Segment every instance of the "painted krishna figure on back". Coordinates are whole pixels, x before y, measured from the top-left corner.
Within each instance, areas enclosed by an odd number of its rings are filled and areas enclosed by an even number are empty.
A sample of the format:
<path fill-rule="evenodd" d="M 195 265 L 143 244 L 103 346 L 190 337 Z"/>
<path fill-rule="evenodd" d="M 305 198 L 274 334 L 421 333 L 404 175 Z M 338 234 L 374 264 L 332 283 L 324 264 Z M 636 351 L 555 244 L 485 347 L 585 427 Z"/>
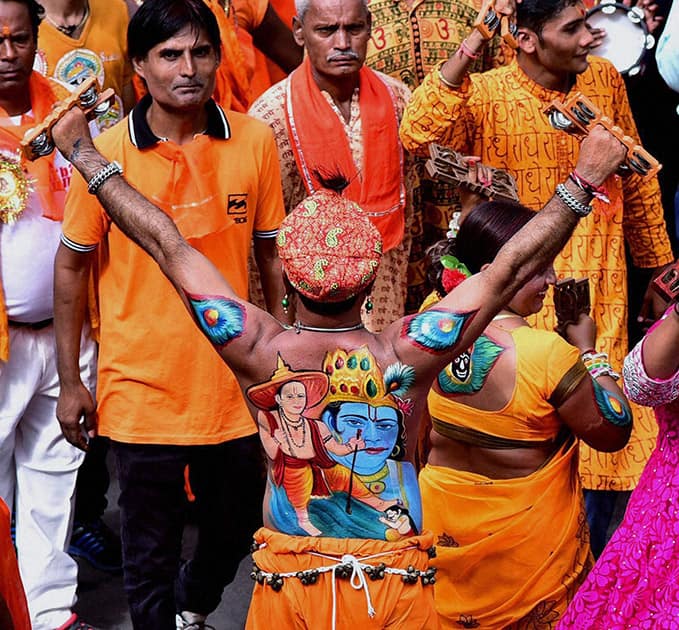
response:
<path fill-rule="evenodd" d="M 369 333 L 361 324 L 360 309 L 369 293 L 381 256 L 381 236 L 360 207 L 327 189 L 313 194 L 285 218 L 276 240 L 286 283 L 295 300 L 297 324 L 286 328 L 270 315 L 238 297 L 210 262 L 183 239 L 171 219 L 126 183 L 123 177 L 111 174 L 95 193 L 116 225 L 157 261 L 199 326 L 237 378 L 256 421 L 269 461 L 268 486 L 264 504 L 266 526 L 255 533 L 255 587 L 246 628 L 270 628 L 271 619 L 299 619 L 302 628 L 337 627 L 432 629 L 439 627 L 433 604 L 433 571 L 429 565 L 433 534 L 420 531 L 421 505 L 411 460 L 414 448 L 404 437 L 416 433 L 431 382 L 452 359 L 470 345 L 513 294 L 550 261 L 568 237 L 579 218 L 558 195 L 499 251 L 493 264 L 460 285 L 433 308 L 393 323 L 380 334 Z M 90 140 L 85 119 L 76 107 L 53 129 L 54 141 L 88 181 L 107 164 Z M 583 142 L 577 171 L 591 182 L 601 183 L 624 158 L 623 146 L 602 128 L 595 128 Z M 592 200 L 568 180 L 563 184 L 581 205 Z M 310 587 L 317 596 L 298 591 Z"/>

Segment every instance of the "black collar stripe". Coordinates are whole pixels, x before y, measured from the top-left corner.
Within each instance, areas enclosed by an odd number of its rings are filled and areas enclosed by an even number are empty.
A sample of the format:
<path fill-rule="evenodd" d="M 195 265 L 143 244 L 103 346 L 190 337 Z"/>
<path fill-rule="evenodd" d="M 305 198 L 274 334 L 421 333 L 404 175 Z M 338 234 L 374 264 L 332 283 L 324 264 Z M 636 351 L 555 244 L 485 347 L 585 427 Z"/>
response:
<path fill-rule="evenodd" d="M 135 147 L 141 150 L 149 148 L 163 140 L 155 135 L 148 124 L 146 114 L 152 102 L 151 96 L 147 93 L 132 110 L 128 118 L 128 128 L 130 140 Z M 207 125 L 205 133 L 210 136 L 217 139 L 229 139 L 231 135 L 230 126 L 224 110 L 211 98 L 205 105 L 207 116 Z"/>

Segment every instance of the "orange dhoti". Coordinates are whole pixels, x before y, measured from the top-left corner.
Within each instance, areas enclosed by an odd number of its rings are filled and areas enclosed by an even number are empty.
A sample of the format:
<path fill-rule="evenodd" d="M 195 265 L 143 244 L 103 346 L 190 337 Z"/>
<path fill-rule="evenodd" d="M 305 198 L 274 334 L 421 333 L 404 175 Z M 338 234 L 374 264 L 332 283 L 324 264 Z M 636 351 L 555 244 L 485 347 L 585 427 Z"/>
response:
<path fill-rule="evenodd" d="M 434 608 L 433 589 L 428 583 L 429 553 L 434 538 L 429 532 L 394 542 L 365 539 L 342 539 L 319 537 L 290 536 L 261 527 L 254 536 L 259 549 L 253 553 L 258 579 L 255 586 L 246 626 L 247 630 L 269 629 L 273 622 L 279 630 L 296 629 L 378 630 L 384 628 L 410 630 L 438 630 L 439 624 Z M 309 583 L 305 586 L 297 572 L 317 571 L 316 579 L 304 579 Z M 383 576 L 373 580 L 369 574 L 382 564 Z M 344 567 L 345 577 L 341 577 L 336 567 Z M 404 578 L 408 578 L 408 568 L 412 577 L 408 582 Z"/>

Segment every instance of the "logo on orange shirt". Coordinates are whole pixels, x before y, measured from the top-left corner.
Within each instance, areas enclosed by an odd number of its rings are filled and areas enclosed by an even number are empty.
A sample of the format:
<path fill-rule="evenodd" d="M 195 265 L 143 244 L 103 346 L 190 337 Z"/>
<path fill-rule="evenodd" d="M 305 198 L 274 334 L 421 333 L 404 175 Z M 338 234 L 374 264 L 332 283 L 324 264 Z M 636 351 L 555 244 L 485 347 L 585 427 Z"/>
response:
<path fill-rule="evenodd" d="M 247 223 L 247 193 L 242 193 L 238 194 L 228 194 L 227 213 L 228 215 L 234 218 L 235 223 Z"/>

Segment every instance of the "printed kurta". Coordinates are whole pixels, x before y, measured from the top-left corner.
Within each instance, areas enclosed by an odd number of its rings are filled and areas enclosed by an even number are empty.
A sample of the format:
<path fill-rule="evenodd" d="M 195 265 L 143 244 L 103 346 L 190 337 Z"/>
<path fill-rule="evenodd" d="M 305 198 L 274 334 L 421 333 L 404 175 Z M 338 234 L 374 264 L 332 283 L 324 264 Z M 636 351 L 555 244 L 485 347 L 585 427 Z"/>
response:
<path fill-rule="evenodd" d="M 432 68 L 449 57 L 469 32 L 481 6 L 481 0 L 467 0 L 436 2 L 432 0 L 416 0 L 411 4 L 403 0 L 369 0 L 369 7 L 374 21 L 366 59 L 368 66 L 401 81 L 412 91 L 417 87 Z M 420 179 L 419 194 L 414 204 L 410 261 L 408 271 L 408 292 L 406 308 L 409 313 L 416 312 L 431 288 L 427 286 L 425 252 L 428 246 L 445 237 L 452 214 L 459 209 L 459 197 L 454 186 L 428 177 L 424 170 L 424 160 L 417 158 L 415 164 Z M 481 58 L 471 64 L 472 71 L 478 71 L 505 64 L 513 55 L 512 50 L 500 44 L 501 40 L 497 37 L 487 45 Z"/>
<path fill-rule="evenodd" d="M 564 94 L 543 88 L 524 74 L 515 60 L 509 66 L 466 77 L 460 90 L 452 90 L 441 83 L 437 71 L 431 72 L 413 95 L 402 122 L 401 136 L 407 149 L 418 150 L 430 142 L 440 143 L 459 151 L 480 156 L 484 163 L 507 170 L 516 178 L 522 203 L 537 211 L 550 199 L 557 184 L 565 179 L 575 166 L 580 144 L 575 137 L 553 129 L 543 111 L 555 98 L 564 99 Z M 620 370 L 627 350 L 627 293 L 624 242 L 628 242 L 634 263 L 640 267 L 652 268 L 671 262 L 673 258 L 664 223 L 657 178 L 642 182 L 637 174 L 624 179 L 614 176 L 606 183 L 612 202 L 610 208 L 597 204 L 594 212 L 578 224 L 572 237 L 555 262 L 557 277 L 589 277 L 592 297 L 592 314 L 597 324 L 597 349 L 608 353 L 614 369 Z M 581 452 L 581 473 L 586 489 L 628 490 L 634 487 L 653 448 L 657 427 L 649 411 L 634 407 L 635 427 L 628 445 L 616 454 L 594 451 L 583 445 Z M 589 68 L 577 78 L 572 91 L 581 91 L 629 135 L 638 139 L 622 78 L 609 62 L 592 56 Z M 551 330 L 555 324 L 553 300 L 550 294 L 543 309 L 532 321 L 539 327 Z"/>
<path fill-rule="evenodd" d="M 377 277 L 372 292 L 373 309 L 371 313 L 362 312 L 363 322 L 371 331 L 378 332 L 405 313 L 406 271 L 410 247 L 410 228 L 413 204 L 413 193 L 418 181 L 410 158 L 406 155 L 404 166 L 405 170 L 406 203 L 405 212 L 405 234 L 401 244 L 391 249 L 383 255 Z M 273 129 L 280 163 L 284 202 L 288 213 L 309 194 L 299 173 L 287 127 L 285 105 L 286 79 L 266 91 L 252 106 L 248 114 L 266 123 Z M 354 162 L 360 171 L 370 166 L 364 164 L 364 147 L 358 93 L 352 98 L 350 120 L 346 122 L 328 94 L 323 92 L 335 113 L 342 122 L 349 144 Z M 399 120 L 410 96 L 409 90 L 401 83 L 384 75 L 380 75 L 394 95 Z M 251 276 L 251 299 L 260 300 L 259 282 L 254 273 Z"/>

